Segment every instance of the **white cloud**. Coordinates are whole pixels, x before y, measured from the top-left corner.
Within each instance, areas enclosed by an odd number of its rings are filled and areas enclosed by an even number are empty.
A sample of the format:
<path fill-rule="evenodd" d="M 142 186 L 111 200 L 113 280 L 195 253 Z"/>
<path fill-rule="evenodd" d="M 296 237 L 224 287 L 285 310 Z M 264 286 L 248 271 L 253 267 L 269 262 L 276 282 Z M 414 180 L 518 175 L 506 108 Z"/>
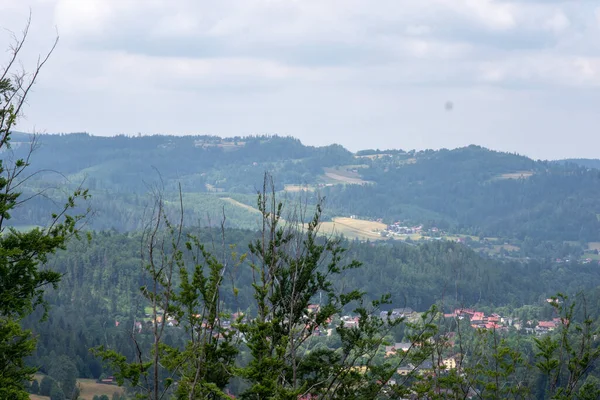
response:
<path fill-rule="evenodd" d="M 315 131 L 310 140 L 327 140 L 336 129 L 346 132 L 349 141 L 360 132 L 378 130 L 389 137 L 401 126 L 414 133 L 404 140 L 421 140 L 413 143 L 431 147 L 436 138 L 451 147 L 452 137 L 476 142 L 477 136 L 460 136 L 459 131 L 478 133 L 482 140 L 500 129 L 523 129 L 506 114 L 522 115 L 529 106 L 533 115 L 543 115 L 540 104 L 555 101 L 557 111 L 565 93 L 576 103 L 587 97 L 586 90 L 600 86 L 600 46 L 596 40 L 600 32 L 600 8 L 590 2 L 494 0 L 301 0 L 147 0 L 30 0 L 0 1 L 0 24 L 6 19 L 17 30 L 31 5 L 34 18 L 30 55 L 41 53 L 57 25 L 62 41 L 33 95 L 30 118 L 44 118 L 39 123 L 55 130 L 87 130 L 108 133 L 130 129 L 167 131 L 170 125 L 160 119 L 157 103 L 163 103 L 179 116 L 171 129 L 186 132 L 205 129 L 218 134 L 240 134 L 267 131 L 302 135 L 303 130 Z M 457 100 L 452 117 L 461 123 L 431 121 L 430 110 L 442 110 L 446 100 Z M 485 107 L 486 102 L 502 102 L 506 97 L 515 101 L 501 114 L 494 114 Z M 531 89 L 548 91 L 529 105 L 525 93 Z M 569 118 L 554 112 L 551 130 L 563 125 L 556 118 Z M 588 115 L 580 116 L 581 121 L 593 121 L 591 107 Z M 452 127 L 454 136 L 438 136 Z M 98 118 L 97 110 L 113 117 Z M 467 109 L 474 110 L 472 115 L 460 114 Z M 44 105 L 37 111 L 36 98 Z M 580 109 L 588 110 L 589 100 Z M 65 115 L 64 109 L 76 110 Z"/>
<path fill-rule="evenodd" d="M 555 11 L 552 17 L 546 20 L 545 26 L 552 31 L 556 33 L 560 33 L 567 29 L 570 25 L 570 21 L 563 12 L 559 11 Z"/>

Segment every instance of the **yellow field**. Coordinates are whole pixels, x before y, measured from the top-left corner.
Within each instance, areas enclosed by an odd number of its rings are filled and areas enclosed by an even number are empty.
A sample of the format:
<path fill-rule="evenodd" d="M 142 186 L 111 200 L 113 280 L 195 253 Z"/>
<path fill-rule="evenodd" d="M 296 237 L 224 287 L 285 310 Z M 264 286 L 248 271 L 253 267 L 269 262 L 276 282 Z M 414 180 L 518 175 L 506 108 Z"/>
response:
<path fill-rule="evenodd" d="M 330 179 L 343 183 L 352 184 L 363 184 L 368 182 L 366 181 L 365 181 L 360 178 L 341 175 L 339 173 L 331 172 L 325 172 L 325 176 Z"/>
<path fill-rule="evenodd" d="M 315 191 L 315 187 L 307 185 L 287 184 L 285 185 L 284 186 L 284 190 L 288 192 L 292 192 L 311 191 L 309 192 Z"/>
<path fill-rule="evenodd" d="M 497 178 L 500 179 L 525 179 L 530 177 L 534 174 L 533 173 L 532 171 L 518 171 L 520 172 L 502 174 Z"/>
<path fill-rule="evenodd" d="M 600 242 L 589 242 L 588 244 L 588 248 L 592 250 L 599 250 L 600 252 Z"/>
<path fill-rule="evenodd" d="M 372 240 L 384 239 L 380 234 L 381 231 L 387 228 L 386 224 L 380 223 L 375 221 L 371 221 L 341 217 L 335 217 L 332 222 L 322 222 L 320 225 L 320 231 L 325 234 L 335 234 L 333 235 L 343 234 L 346 238 L 365 240 L 367 239 Z"/>
<path fill-rule="evenodd" d="M 107 395 L 110 399 L 115 392 L 121 394 L 124 392 L 124 389 L 115 385 L 102 384 L 98 383 L 93 379 L 79 379 L 78 382 L 81 390 L 80 395 L 80 400 L 92 400 L 95 395 L 100 396 Z"/>

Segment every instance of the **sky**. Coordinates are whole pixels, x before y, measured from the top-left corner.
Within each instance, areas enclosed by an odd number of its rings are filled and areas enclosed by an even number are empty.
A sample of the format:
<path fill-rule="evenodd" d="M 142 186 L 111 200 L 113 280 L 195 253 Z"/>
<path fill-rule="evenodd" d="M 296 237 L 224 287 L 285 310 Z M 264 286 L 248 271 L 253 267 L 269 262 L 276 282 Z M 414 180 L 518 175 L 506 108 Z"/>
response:
<path fill-rule="evenodd" d="M 88 132 L 93 135 L 138 134 L 207 134 L 225 136 L 268 134 L 291 135 L 312 146 L 338 143 L 353 151 L 369 148 L 433 149 L 458 147 L 474 144 L 542 159 L 577 157 L 600 158 L 600 2 L 593 0 L 165 0 L 1 0 L 0 9 L 0 45 L 6 49 L 10 43 L 10 31 L 21 32 L 31 11 L 31 30 L 21 59 L 25 70 L 32 70 L 36 56 L 48 50 L 58 32 L 60 43 L 38 79 L 17 130 L 53 133 Z M 8 59 L 8 52 L 0 56 L 2 66 Z"/>

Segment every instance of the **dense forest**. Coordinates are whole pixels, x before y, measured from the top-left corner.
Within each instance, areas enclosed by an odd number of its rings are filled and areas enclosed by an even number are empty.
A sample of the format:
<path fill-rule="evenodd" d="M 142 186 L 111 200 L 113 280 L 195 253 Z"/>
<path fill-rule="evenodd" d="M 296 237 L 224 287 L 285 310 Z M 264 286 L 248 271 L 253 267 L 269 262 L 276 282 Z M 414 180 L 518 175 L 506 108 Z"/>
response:
<path fill-rule="evenodd" d="M 527 262 L 489 260 L 460 244 L 441 241 L 413 245 L 396 241 L 376 243 L 368 243 L 341 241 L 341 246 L 349 250 L 344 254 L 344 260 L 359 260 L 362 266 L 346 271 L 338 284 L 366 293 L 366 297 L 375 300 L 386 293 L 391 295 L 381 309 L 410 308 L 425 315 L 434 303 L 442 313 L 466 307 L 502 313 L 516 320 L 553 318 L 554 314 L 545 300 L 559 291 L 575 294 L 586 292 L 586 313 L 597 316 L 600 311 L 600 279 L 596 266 L 574 263 L 552 266 L 534 260 Z M 38 340 L 36 351 L 27 362 L 40 367 L 41 374 L 56 375 L 57 364 L 70 366 L 78 377 L 100 379 L 115 374 L 115 367 L 102 362 L 90 349 L 107 348 L 132 360 L 136 358 L 136 345 L 130 339 L 132 327 L 139 330 L 138 346 L 151 346 L 151 331 L 149 302 L 138 289 L 152 285 L 152 278 L 144 267 L 143 257 L 146 237 L 141 233 L 122 233 L 105 231 L 96 233 L 90 238 L 72 241 L 67 248 L 49 259 L 46 266 L 61 274 L 62 280 L 57 289 L 46 292 L 46 298 L 51 308 L 47 321 L 39 323 L 44 311 L 39 308 L 23 322 L 25 328 L 32 329 Z M 196 237 L 211 254 L 224 254 L 224 265 L 234 265 L 241 252 L 247 252 L 247 244 L 262 237 L 262 233 L 248 230 L 197 228 L 183 232 L 188 237 Z M 223 316 L 241 312 L 253 316 L 257 311 L 252 292 L 252 268 L 243 263 L 225 276 L 219 295 Z M 185 346 L 185 334 L 181 328 L 171 327 L 166 330 L 162 339 L 167 346 Z M 515 339 L 522 335 L 522 349 L 529 358 L 535 354 L 535 342 L 529 337 L 512 329 L 509 336 Z M 410 328 L 399 326 L 387 332 L 388 340 L 399 342 L 410 339 Z M 482 337 L 467 329 L 462 345 L 475 346 Z M 336 349 L 338 345 L 333 337 L 317 338 L 313 339 L 326 348 Z M 436 329 L 455 332 L 457 328 L 447 321 L 438 320 Z M 227 389 L 237 392 L 247 387 L 237 379 L 230 382 Z M 351 303 L 339 310 L 341 314 L 354 315 L 356 304 Z M 185 252 L 181 264 L 193 266 L 197 261 Z M 535 374 L 529 372 L 525 376 L 536 381 Z M 320 296 L 309 300 L 321 303 Z M 241 355 L 249 357 L 244 349 Z"/>

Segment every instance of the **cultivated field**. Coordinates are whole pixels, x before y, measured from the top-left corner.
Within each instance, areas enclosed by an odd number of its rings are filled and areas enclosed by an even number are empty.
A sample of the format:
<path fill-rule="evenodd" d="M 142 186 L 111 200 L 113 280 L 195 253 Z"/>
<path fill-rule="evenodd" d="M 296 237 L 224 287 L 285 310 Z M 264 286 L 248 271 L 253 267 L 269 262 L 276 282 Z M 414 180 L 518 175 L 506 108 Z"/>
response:
<path fill-rule="evenodd" d="M 308 191 L 312 192 L 316 190 L 314 186 L 306 185 L 291 184 L 287 184 L 285 185 L 284 186 L 284 190 L 288 192 L 297 192 Z"/>
<path fill-rule="evenodd" d="M 374 221 L 355 219 L 344 217 L 336 217 L 330 222 L 322 222 L 320 225 L 320 231 L 325 234 L 331 234 L 338 235 L 342 234 L 346 237 L 351 239 L 368 240 L 366 239 L 373 240 L 384 239 L 380 234 L 381 231 L 387 228 L 386 224 L 381 223 Z"/>
<path fill-rule="evenodd" d="M 362 179 L 358 173 L 350 171 L 342 167 L 338 168 L 324 168 L 325 179 L 332 183 L 353 184 L 364 184 L 369 183 Z"/>
<path fill-rule="evenodd" d="M 499 179 L 525 179 L 530 177 L 533 175 L 533 171 L 517 171 L 519 172 L 501 174 L 496 178 Z"/>
<path fill-rule="evenodd" d="M 78 383 L 80 386 L 81 391 L 79 399 L 84 400 L 92 400 L 95 395 L 99 396 L 106 395 L 110 398 L 112 398 L 112 395 L 116 392 L 120 394 L 124 393 L 124 389 L 115 385 L 103 384 L 98 383 L 92 379 L 79 379 Z"/>
<path fill-rule="evenodd" d="M 588 244 L 588 248 L 591 250 L 596 250 L 600 251 L 600 242 L 589 242 Z"/>

